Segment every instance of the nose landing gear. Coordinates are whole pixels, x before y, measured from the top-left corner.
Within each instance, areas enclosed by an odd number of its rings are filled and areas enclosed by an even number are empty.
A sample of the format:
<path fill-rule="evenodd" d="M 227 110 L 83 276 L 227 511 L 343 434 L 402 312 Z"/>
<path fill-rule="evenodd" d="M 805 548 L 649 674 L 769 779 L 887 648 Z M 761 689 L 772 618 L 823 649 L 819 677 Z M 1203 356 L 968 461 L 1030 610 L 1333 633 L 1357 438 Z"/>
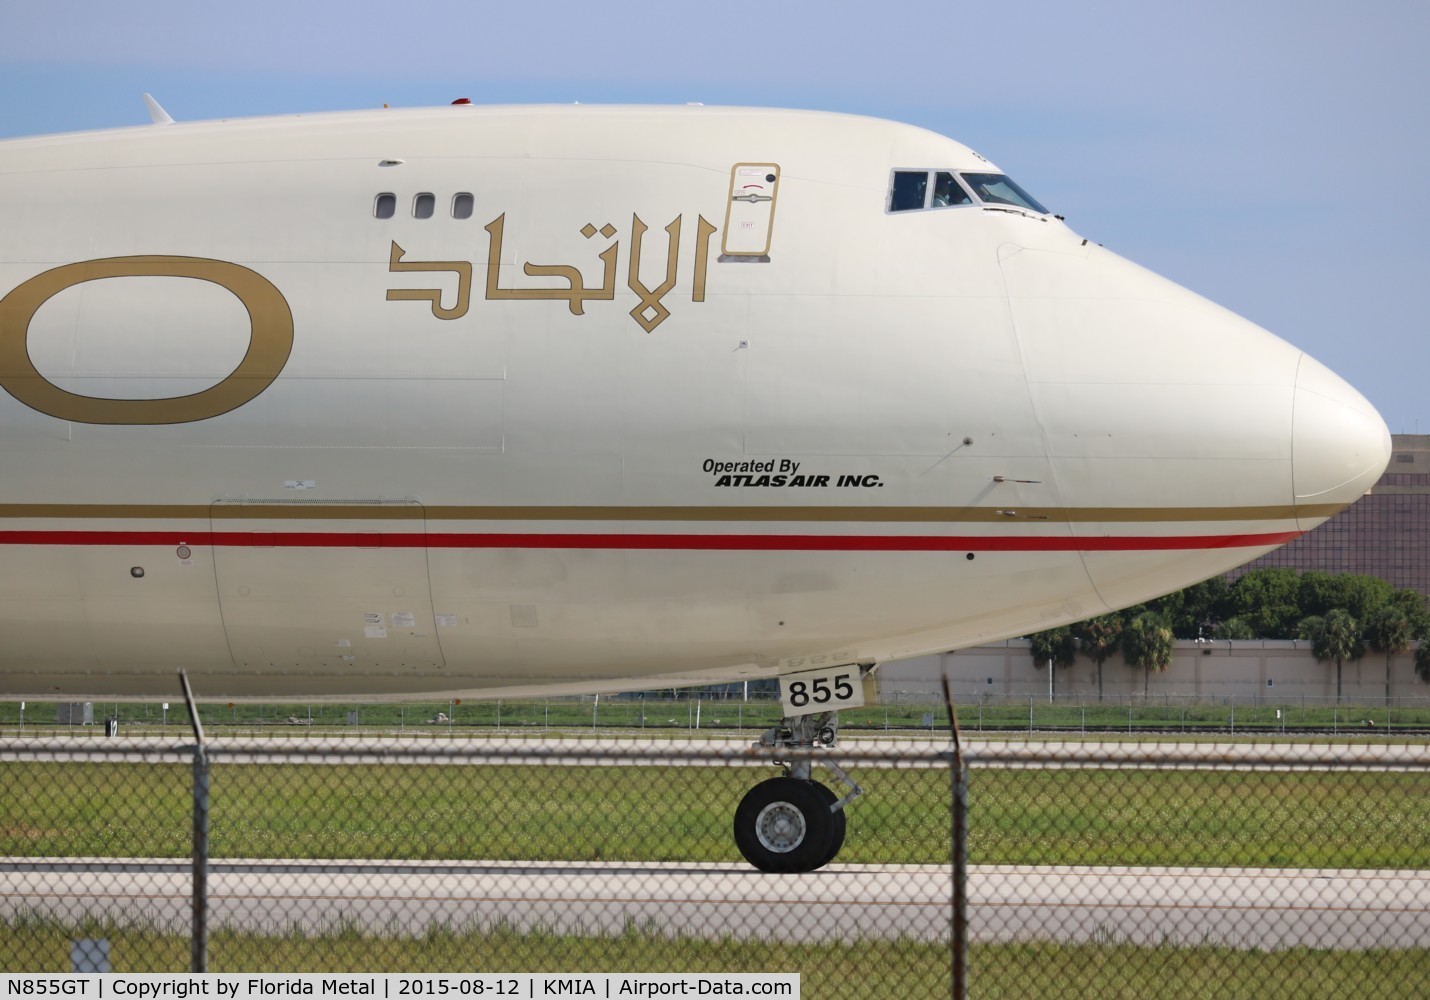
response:
<path fill-rule="evenodd" d="M 745 795 L 735 812 L 734 839 L 742 855 L 757 869 L 771 873 L 801 873 L 813 871 L 833 861 L 844 844 L 846 829 L 845 805 L 863 792 L 834 761 L 820 760 L 851 792 L 839 799 L 831 788 L 810 778 L 814 762 L 807 754 L 814 749 L 832 747 L 837 741 L 837 712 L 783 718 L 780 724 L 763 734 L 758 746 L 804 751 L 799 758 L 782 763 L 786 774 L 759 783 Z"/>

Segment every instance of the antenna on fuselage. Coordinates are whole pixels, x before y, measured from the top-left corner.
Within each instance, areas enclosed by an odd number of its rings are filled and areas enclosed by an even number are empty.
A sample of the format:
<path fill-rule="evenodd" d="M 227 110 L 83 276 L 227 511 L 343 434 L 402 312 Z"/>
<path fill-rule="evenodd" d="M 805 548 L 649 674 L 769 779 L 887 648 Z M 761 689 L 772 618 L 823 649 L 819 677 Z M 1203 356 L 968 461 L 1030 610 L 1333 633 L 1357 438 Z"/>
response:
<path fill-rule="evenodd" d="M 174 124 L 174 120 L 156 100 L 148 93 L 144 93 L 143 97 L 153 124 L 160 125 Z"/>

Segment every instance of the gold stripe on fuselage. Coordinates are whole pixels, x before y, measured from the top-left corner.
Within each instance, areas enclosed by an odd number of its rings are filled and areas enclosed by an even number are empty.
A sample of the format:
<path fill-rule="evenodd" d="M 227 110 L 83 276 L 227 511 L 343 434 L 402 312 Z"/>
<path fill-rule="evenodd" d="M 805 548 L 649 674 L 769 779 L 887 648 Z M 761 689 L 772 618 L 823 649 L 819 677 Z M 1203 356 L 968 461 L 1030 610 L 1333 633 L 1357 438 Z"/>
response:
<path fill-rule="evenodd" d="M 1297 518 L 1330 517 L 1344 508 L 1342 504 L 1161 508 L 947 507 L 751 506 L 424 506 L 416 502 L 309 502 L 276 500 L 268 502 L 217 502 L 212 505 L 0 504 L 0 520 L 37 519 L 154 520 L 214 519 L 498 521 L 755 522 L 970 523 L 1042 522 L 1063 523 L 1160 523 L 1293 520 Z"/>

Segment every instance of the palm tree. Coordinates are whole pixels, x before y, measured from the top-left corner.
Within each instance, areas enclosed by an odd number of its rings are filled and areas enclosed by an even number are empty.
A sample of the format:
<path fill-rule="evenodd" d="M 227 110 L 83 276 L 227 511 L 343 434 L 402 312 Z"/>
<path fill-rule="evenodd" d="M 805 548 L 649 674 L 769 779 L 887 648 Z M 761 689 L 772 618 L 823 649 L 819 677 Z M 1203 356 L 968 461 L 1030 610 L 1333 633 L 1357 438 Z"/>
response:
<path fill-rule="evenodd" d="M 1365 629 L 1365 636 L 1372 649 L 1386 654 L 1385 684 L 1385 703 L 1389 707 L 1391 695 L 1391 665 L 1392 657 L 1408 650 L 1414 638 L 1414 625 L 1409 614 L 1401 607 L 1387 603 L 1375 609 L 1368 618 Z"/>
<path fill-rule="evenodd" d="M 1358 621 L 1344 608 L 1333 608 L 1323 618 L 1313 617 L 1302 620 L 1300 628 L 1303 637 L 1313 642 L 1313 654 L 1319 662 L 1334 660 L 1336 664 L 1336 701 L 1340 702 L 1342 695 L 1342 665 L 1344 660 L 1357 660 L 1363 656 L 1365 650 Z"/>
<path fill-rule="evenodd" d="M 1164 671 L 1170 666 L 1174 647 L 1173 631 L 1162 617 L 1152 612 L 1145 612 L 1132 619 L 1123 635 L 1122 646 L 1127 664 L 1131 667 L 1144 669 L 1144 699 L 1148 694 L 1151 670 Z"/>
<path fill-rule="evenodd" d="M 1081 642 L 1082 652 L 1094 660 L 1097 670 L 1099 701 L 1103 701 L 1103 665 L 1119 648 L 1125 624 L 1121 615 L 1113 613 L 1096 617 L 1071 626 L 1073 636 Z"/>

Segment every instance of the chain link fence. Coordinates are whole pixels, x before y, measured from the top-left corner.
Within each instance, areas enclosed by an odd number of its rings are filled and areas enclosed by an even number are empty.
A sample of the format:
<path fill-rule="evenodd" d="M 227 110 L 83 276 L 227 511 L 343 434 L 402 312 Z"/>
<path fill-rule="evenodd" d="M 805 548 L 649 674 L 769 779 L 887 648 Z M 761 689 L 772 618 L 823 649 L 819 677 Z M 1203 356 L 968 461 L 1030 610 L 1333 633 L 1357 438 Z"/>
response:
<path fill-rule="evenodd" d="M 209 971 L 800 972 L 804 997 L 876 997 L 982 997 L 1415 997 L 1430 983 L 1430 750 L 1415 744 L 976 743 L 967 749 L 966 770 L 930 744 L 845 743 L 828 754 L 865 793 L 847 804 L 844 843 L 832 862 L 808 874 L 764 874 L 744 862 L 731 831 L 738 805 L 754 785 L 780 773 L 773 755 L 735 743 L 349 739 L 224 738 L 207 744 L 207 771 L 195 767 L 193 748 L 146 736 L 0 739 L 0 971 L 67 971 L 84 962 L 77 941 L 116 971 L 186 971 L 201 957 Z M 194 825 L 196 773 L 207 779 L 207 831 Z M 851 787 L 817 765 L 813 777 L 842 797 Z"/>

